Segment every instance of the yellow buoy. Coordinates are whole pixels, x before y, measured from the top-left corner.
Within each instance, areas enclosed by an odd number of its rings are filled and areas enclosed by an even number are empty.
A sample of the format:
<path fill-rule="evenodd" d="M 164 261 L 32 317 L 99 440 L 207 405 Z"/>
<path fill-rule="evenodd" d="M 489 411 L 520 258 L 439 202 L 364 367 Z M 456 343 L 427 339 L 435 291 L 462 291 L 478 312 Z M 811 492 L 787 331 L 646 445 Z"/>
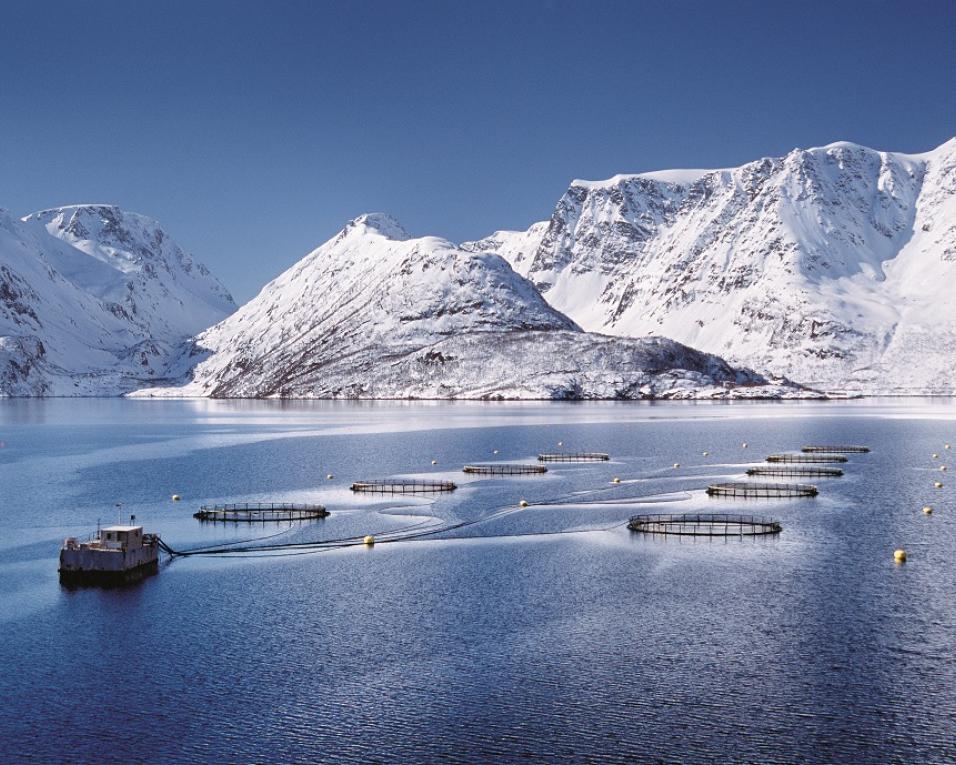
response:
<path fill-rule="evenodd" d="M 905 550 L 901 549 L 894 550 L 894 560 L 898 563 L 904 563 L 907 559 L 907 555 Z"/>
<path fill-rule="evenodd" d="M 327 480 L 332 480 L 334 479 L 334 475 L 330 473 L 331 474 L 327 474 Z"/>
<path fill-rule="evenodd" d="M 938 481 L 934 483 L 934 487 L 938 489 L 943 488 L 943 483 Z"/>
<path fill-rule="evenodd" d="M 174 501 L 177 502 L 181 500 L 181 496 L 177 494 L 173 494 L 171 498 L 173 502 Z"/>
<path fill-rule="evenodd" d="M 363 543 L 367 546 L 373 546 L 375 543 L 375 539 L 373 535 L 366 535 L 363 540 Z"/>
<path fill-rule="evenodd" d="M 674 463 L 673 466 L 675 469 L 680 467 L 680 463 Z"/>
<path fill-rule="evenodd" d="M 619 477 L 615 477 L 612 479 L 612 483 L 616 484 L 620 484 L 621 483 L 621 479 Z"/>
<path fill-rule="evenodd" d="M 922 512 L 927 515 L 929 515 L 933 513 L 933 508 L 930 506 L 925 506 L 922 508 Z"/>
<path fill-rule="evenodd" d="M 528 507 L 529 503 L 525 500 L 524 499 L 520 500 L 519 505 L 520 507 L 524 508 Z"/>

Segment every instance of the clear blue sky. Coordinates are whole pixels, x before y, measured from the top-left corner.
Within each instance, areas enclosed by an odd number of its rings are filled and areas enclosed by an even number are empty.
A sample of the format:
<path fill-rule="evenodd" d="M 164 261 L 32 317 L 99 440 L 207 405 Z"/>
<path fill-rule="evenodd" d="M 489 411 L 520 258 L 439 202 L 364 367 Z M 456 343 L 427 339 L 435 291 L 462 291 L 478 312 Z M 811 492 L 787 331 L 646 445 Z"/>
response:
<path fill-rule="evenodd" d="M 956 2 L 516 2 L 235 2 L 3 0 L 0 10 L 0 205 L 19 214 L 68 202 L 110 202 L 159 218 L 174 237 L 209 265 L 241 301 L 362 211 L 391 211 L 412 232 L 462 240 L 546 218 L 570 179 L 672 167 L 719 167 L 842 139 L 893 150 L 922 151 L 956 135 Z"/>

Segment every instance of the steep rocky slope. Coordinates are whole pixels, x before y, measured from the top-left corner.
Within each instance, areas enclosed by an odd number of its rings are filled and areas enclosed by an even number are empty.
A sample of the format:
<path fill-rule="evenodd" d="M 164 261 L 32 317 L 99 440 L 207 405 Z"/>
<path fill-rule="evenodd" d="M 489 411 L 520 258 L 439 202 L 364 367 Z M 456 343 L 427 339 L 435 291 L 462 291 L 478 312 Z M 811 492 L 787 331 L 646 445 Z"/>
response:
<path fill-rule="evenodd" d="M 575 181 L 558 203 L 550 220 L 523 232 L 498 232 L 487 239 L 461 245 L 471 251 L 497 251 L 539 287 L 549 303 L 588 330 L 628 336 L 660 334 L 752 367 L 835 390 L 897 393 L 956 392 L 955 313 L 949 294 L 956 266 L 956 145 L 956 138 L 921 156 L 879 152 L 847 142 L 792 152 L 783 158 L 766 158 L 734 169 L 678 171 L 619 176 L 602 182 Z"/>

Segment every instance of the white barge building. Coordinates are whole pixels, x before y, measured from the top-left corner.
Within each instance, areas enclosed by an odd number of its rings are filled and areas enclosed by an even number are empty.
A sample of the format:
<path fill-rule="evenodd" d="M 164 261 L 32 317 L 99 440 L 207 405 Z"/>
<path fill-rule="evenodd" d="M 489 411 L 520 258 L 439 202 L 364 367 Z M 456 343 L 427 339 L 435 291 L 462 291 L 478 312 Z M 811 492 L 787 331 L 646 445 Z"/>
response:
<path fill-rule="evenodd" d="M 142 526 L 131 526 L 116 525 L 100 529 L 94 537 L 85 542 L 80 542 L 75 538 L 66 538 L 60 551 L 59 566 L 60 580 L 65 583 L 87 584 L 109 584 L 131 582 L 155 572 L 158 568 L 160 541 L 158 535 L 144 532 Z"/>

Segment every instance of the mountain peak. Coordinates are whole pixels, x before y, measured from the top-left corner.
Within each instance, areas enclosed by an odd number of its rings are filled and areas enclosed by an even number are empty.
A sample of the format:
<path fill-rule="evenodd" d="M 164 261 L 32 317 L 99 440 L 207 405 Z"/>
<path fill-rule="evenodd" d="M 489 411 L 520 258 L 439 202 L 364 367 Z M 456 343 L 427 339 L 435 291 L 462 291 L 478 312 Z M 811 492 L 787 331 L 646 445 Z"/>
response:
<path fill-rule="evenodd" d="M 45 227 L 49 233 L 85 250 L 81 242 L 94 242 L 128 251 L 137 250 L 137 255 L 149 258 L 168 236 L 157 220 L 144 215 L 125 211 L 116 205 L 104 203 L 67 205 L 39 211 L 23 217 L 23 221 L 37 223 Z M 148 241 L 150 246 L 141 246 Z"/>
<path fill-rule="evenodd" d="M 675 173 L 614 177 L 604 182 L 575 181 L 556 206 L 543 235 L 495 235 L 481 245 L 500 253 L 538 287 L 550 304 L 589 331 L 636 337 L 654 333 L 808 384 L 843 390 L 950 390 L 952 357 L 941 359 L 934 374 L 922 371 L 929 363 L 918 356 L 956 333 L 956 315 L 943 295 L 956 272 L 956 138 L 925 154 L 879 151 L 847 140 L 791 151 L 783 157 L 768 157 L 710 175 L 702 184 L 651 184 L 649 180 L 687 180 Z"/>
<path fill-rule="evenodd" d="M 721 360 L 660 338 L 623 339 L 585 334 L 573 321 L 549 306 L 530 282 L 513 271 L 502 257 L 481 247 L 466 251 L 437 236 L 397 240 L 390 237 L 407 235 L 389 215 L 362 216 L 267 285 L 259 295 L 228 318 L 199 335 L 184 358 L 185 386 L 142 389 L 140 396 L 291 397 L 316 398 L 641 398 L 661 396 L 726 396 L 736 385 L 748 397 L 767 380 L 749 371 L 733 369 Z"/>
<path fill-rule="evenodd" d="M 710 173 L 719 172 L 719 170 L 711 169 L 687 168 L 670 169 L 626 174 L 618 174 L 603 180 L 596 180 L 574 179 L 570 185 L 588 190 L 607 190 L 637 181 L 649 181 L 677 186 L 686 186 L 691 185 Z"/>
<path fill-rule="evenodd" d="M 853 150 L 875 151 L 873 149 L 851 141 L 842 140 L 838 140 L 817 148 L 824 150 L 842 149 Z M 812 148 L 807 150 L 812 152 Z"/>
<path fill-rule="evenodd" d="M 158 227 L 156 220 L 137 213 L 125 211 L 117 205 L 110 203 L 81 203 L 59 206 L 41 210 L 24 217 L 24 221 L 30 219 L 48 222 L 55 218 L 69 220 L 97 218 L 104 222 L 117 221 L 127 217 L 142 221 L 147 221 Z"/>
<path fill-rule="evenodd" d="M 405 241 L 413 238 L 396 218 L 386 213 L 373 212 L 361 215 L 350 221 L 346 226 L 346 231 L 358 229 L 377 234 L 394 241 Z"/>
<path fill-rule="evenodd" d="M 235 308 L 232 298 L 204 266 L 187 255 L 151 218 L 121 211 L 113 205 L 76 205 L 33 213 L 20 220 L 0 214 L 0 395 L 92 395 L 115 394 L 164 375 L 188 338 L 226 316 Z"/>
<path fill-rule="evenodd" d="M 202 263 L 196 261 L 178 245 L 155 219 L 138 213 L 127 212 L 113 204 L 76 204 L 47 209 L 24 217 L 23 222 L 69 245 L 68 250 L 58 249 L 49 253 L 54 265 L 100 298 L 122 305 L 129 315 L 157 322 L 176 335 L 192 335 L 232 312 L 236 307 L 229 293 Z M 88 257 L 77 259 L 79 252 Z M 64 259 L 55 253 L 67 253 Z"/>
<path fill-rule="evenodd" d="M 937 159 L 943 157 L 947 157 L 956 153 L 956 135 L 941 144 L 933 150 L 922 155 L 920 155 L 929 160 Z"/>

